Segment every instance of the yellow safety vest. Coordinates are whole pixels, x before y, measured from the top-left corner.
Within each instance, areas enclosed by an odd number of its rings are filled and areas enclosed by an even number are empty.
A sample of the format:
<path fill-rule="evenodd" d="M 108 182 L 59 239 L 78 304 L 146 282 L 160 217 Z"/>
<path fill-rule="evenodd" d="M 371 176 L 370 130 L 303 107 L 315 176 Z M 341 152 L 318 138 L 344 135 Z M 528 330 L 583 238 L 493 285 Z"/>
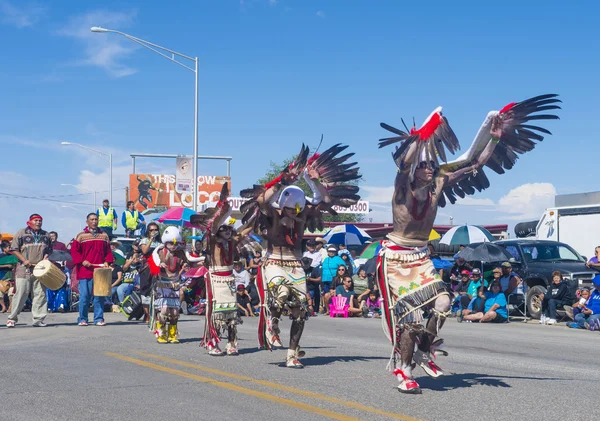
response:
<path fill-rule="evenodd" d="M 137 229 L 139 216 L 139 212 L 137 210 L 133 212 L 133 216 L 130 211 L 126 211 L 126 227 L 129 229 L 133 230 Z"/>
<path fill-rule="evenodd" d="M 105 215 L 104 211 L 104 207 L 103 209 L 102 207 L 98 209 L 98 226 L 101 227 L 113 227 L 114 215 L 114 209 L 111 207 L 109 208 L 107 213 Z"/>

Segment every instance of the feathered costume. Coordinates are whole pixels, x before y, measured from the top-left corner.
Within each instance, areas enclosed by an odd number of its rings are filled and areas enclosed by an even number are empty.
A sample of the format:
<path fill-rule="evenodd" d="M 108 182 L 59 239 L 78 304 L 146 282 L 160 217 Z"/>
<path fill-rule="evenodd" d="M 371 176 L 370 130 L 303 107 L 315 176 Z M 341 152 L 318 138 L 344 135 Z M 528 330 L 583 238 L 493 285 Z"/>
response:
<path fill-rule="evenodd" d="M 267 251 L 259 268 L 257 282 L 261 304 L 259 327 L 259 345 L 267 350 L 280 345 L 278 321 L 283 310 L 287 309 L 292 320 L 290 343 L 286 363 L 287 367 L 302 368 L 298 358 L 304 355 L 298 344 L 308 315 L 307 304 L 306 277 L 300 260 L 302 241 L 305 229 L 313 232 L 317 229 L 323 229 L 322 215 L 325 211 L 332 215 L 337 215 L 332 206 L 350 207 L 359 201 L 358 186 L 347 183 L 360 179 L 356 162 L 348 162 L 354 153 L 343 153 L 348 147 L 336 144 L 322 153 L 316 153 L 309 157 L 309 148 L 303 145 L 296 159 L 278 177 L 264 185 L 254 185 L 252 189 L 243 190 L 240 196 L 251 199 L 242 205 L 243 223 L 262 235 L 268 242 Z M 301 175 L 314 196 L 306 197 L 304 191 L 295 185 Z"/>
<path fill-rule="evenodd" d="M 429 375 L 436 377 L 444 373 L 433 361 L 443 340 L 434 341 L 449 309 L 449 301 L 437 299 L 447 295 L 443 282 L 429 259 L 426 239 L 411 233 L 411 224 L 422 221 L 419 233 L 429 233 L 436 214 L 435 208 L 430 209 L 430 205 L 444 207 L 448 201 L 453 204 L 457 196 L 463 198 L 490 187 L 489 181 L 482 167 L 486 166 L 500 174 L 513 167 L 519 155 L 531 151 L 535 146 L 535 141 L 543 141 L 543 134 L 551 134 L 547 129 L 526 123 L 534 121 L 558 119 L 557 115 L 536 113 L 559 109 L 557 96 L 550 93 L 507 105 L 499 111 L 489 111 L 468 151 L 456 159 L 448 162 L 445 147 L 451 154 L 461 149 L 458 140 L 438 106 L 420 128 L 403 131 L 381 122 L 382 127 L 397 136 L 379 140 L 379 148 L 398 142 L 402 143 L 392 155 L 399 171 L 393 202 L 395 208 L 394 231 L 388 235 L 389 241 L 384 241 L 378 260 L 378 281 L 384 302 L 383 317 L 384 329 L 393 346 L 393 371 L 400 381 L 399 390 L 408 393 L 420 393 L 419 387 L 412 377 L 412 364 L 415 336 L 419 345 L 413 358 Z M 413 191 L 412 209 L 407 202 L 397 202 L 399 196 L 405 198 L 406 189 L 400 180 L 405 176 L 414 190 L 416 168 L 428 168 L 433 171 L 433 183 L 420 213 L 417 209 L 418 201 Z M 425 329 L 420 325 L 425 308 L 429 316 Z M 404 217 L 396 220 L 396 211 Z"/>
<path fill-rule="evenodd" d="M 214 208 L 210 208 L 202 214 L 192 216 L 190 221 L 192 225 L 200 227 L 205 230 L 209 259 L 209 271 L 206 281 L 207 303 L 204 333 L 201 345 L 209 350 L 210 355 L 220 356 L 224 354 L 219 345 L 221 331 L 228 330 L 228 342 L 226 346 L 227 355 L 238 355 L 237 338 L 237 324 L 242 322 L 238 316 L 237 300 L 235 286 L 235 278 L 233 274 L 233 263 L 236 247 L 239 240 L 232 226 L 230 217 L 232 210 L 228 202 L 229 192 L 228 185 L 226 182 L 222 189 L 219 201 Z"/>

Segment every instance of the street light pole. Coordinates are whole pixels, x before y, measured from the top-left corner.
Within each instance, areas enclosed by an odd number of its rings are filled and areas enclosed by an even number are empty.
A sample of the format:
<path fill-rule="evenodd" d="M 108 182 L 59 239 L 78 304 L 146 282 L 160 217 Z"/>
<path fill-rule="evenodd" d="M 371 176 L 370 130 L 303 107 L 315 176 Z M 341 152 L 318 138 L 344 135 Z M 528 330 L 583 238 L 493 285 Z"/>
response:
<path fill-rule="evenodd" d="M 96 33 L 113 33 L 121 35 L 142 46 L 191 71 L 195 73 L 194 123 L 194 136 L 193 183 L 193 210 L 197 212 L 198 206 L 198 120 L 198 88 L 199 84 L 198 80 L 199 76 L 198 67 L 198 57 L 190 57 L 172 50 L 150 42 L 133 36 L 120 31 L 99 27 L 93 27 L 89 30 Z M 175 59 L 175 56 L 194 62 L 193 68 Z M 165 52 L 170 54 L 169 56 Z"/>
<path fill-rule="evenodd" d="M 112 196 L 113 189 L 113 185 L 112 178 L 113 180 L 112 169 L 112 153 L 107 153 L 85 146 L 78 143 L 68 142 L 63 141 L 60 145 L 72 145 L 77 146 L 83 149 L 91 151 L 107 157 L 109 158 L 109 196 L 110 204 L 113 205 Z"/>

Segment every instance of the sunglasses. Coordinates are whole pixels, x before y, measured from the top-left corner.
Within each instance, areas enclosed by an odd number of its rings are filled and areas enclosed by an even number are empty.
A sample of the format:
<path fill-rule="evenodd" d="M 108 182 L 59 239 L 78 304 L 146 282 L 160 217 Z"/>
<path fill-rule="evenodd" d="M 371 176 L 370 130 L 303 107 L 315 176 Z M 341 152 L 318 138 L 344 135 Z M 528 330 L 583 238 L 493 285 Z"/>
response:
<path fill-rule="evenodd" d="M 150 229 L 147 231 L 152 232 L 158 232 L 158 230 L 156 229 Z"/>
<path fill-rule="evenodd" d="M 343 269 L 338 269 L 338 272 L 344 272 L 347 270 Z"/>

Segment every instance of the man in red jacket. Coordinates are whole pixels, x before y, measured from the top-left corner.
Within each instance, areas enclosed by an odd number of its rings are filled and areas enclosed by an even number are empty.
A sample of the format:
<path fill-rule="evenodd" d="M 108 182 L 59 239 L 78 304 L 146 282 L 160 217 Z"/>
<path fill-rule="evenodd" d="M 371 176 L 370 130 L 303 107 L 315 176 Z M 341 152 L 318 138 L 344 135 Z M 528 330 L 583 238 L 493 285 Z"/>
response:
<path fill-rule="evenodd" d="M 72 244 L 71 249 L 72 260 L 76 270 L 80 294 L 78 326 L 88 326 L 88 310 L 93 290 L 93 280 L 94 268 L 102 266 L 106 267 L 114 261 L 109 241 L 108 235 L 98 229 L 98 217 L 94 212 L 87 215 L 87 227 L 77 235 Z M 98 326 L 105 326 L 103 305 L 104 306 L 105 297 L 100 297 L 96 296 L 93 301 L 94 305 L 94 323 Z"/>

